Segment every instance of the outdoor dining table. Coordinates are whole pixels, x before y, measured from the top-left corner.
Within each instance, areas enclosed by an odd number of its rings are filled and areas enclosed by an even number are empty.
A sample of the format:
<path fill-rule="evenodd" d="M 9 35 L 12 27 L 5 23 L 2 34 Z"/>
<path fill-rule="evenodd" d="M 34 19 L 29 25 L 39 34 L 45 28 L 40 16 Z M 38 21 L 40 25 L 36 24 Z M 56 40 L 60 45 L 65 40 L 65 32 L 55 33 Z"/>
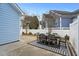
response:
<path fill-rule="evenodd" d="M 48 36 L 50 35 L 47 34 L 44 35 L 45 37 L 42 36 L 42 40 L 41 37 L 39 40 L 39 34 L 37 37 L 37 41 L 43 42 L 41 41 L 47 42 L 51 42 L 55 44 L 53 45 L 60 45 L 60 42 L 61 38 L 58 34 L 54 35 L 54 38 L 50 37 L 49 39 Z M 51 35 L 53 34 L 49 34 Z"/>
<path fill-rule="evenodd" d="M 53 36 L 55 36 L 55 39 L 53 40 L 52 38 L 52 41 L 54 41 L 58 42 L 55 44 L 57 45 L 61 44 L 59 43 L 61 39 L 61 38 L 58 34 Z M 46 35 L 46 39 L 48 39 L 48 35 Z"/>

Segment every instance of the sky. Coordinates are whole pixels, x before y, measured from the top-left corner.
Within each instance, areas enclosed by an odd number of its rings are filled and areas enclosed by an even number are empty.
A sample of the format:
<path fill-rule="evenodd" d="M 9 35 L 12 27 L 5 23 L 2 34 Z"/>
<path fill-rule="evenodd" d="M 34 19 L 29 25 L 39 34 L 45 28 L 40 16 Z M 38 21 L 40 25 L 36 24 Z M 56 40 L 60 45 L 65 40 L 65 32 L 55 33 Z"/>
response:
<path fill-rule="evenodd" d="M 46 13 L 50 10 L 58 10 L 69 11 L 73 11 L 77 9 L 79 9 L 79 3 L 20 3 L 18 4 L 23 11 L 27 14 L 32 15 L 43 15 L 41 14 Z"/>

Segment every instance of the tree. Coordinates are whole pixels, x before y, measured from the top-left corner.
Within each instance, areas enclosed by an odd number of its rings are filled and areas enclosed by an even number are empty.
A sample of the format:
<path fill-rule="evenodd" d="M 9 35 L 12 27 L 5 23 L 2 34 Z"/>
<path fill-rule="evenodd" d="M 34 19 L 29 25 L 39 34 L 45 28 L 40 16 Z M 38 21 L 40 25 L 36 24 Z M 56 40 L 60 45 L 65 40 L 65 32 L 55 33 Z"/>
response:
<path fill-rule="evenodd" d="M 38 29 L 39 25 L 39 22 L 37 16 L 33 16 L 30 22 L 29 27 L 31 29 Z"/>
<path fill-rule="evenodd" d="M 27 33 L 27 29 L 38 29 L 39 25 L 39 22 L 37 16 L 30 16 L 24 15 L 24 19 L 22 21 L 22 28 L 26 30 L 26 35 Z"/>
<path fill-rule="evenodd" d="M 22 28 L 26 30 L 26 34 L 27 34 L 27 30 L 29 26 L 30 21 L 29 20 L 30 17 L 26 15 L 22 16 L 25 18 L 22 20 Z"/>

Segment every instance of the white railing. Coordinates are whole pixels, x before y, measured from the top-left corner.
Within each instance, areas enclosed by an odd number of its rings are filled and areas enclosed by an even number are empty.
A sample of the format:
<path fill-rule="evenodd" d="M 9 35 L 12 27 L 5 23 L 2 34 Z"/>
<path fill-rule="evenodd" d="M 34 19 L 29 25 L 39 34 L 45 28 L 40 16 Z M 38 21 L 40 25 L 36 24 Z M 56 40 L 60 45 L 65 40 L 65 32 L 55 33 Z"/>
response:
<path fill-rule="evenodd" d="M 69 30 L 71 28 L 69 27 L 61 27 L 61 30 Z"/>
<path fill-rule="evenodd" d="M 67 29 L 70 29 L 68 27 L 64 28 L 63 26 L 62 30 L 61 31 L 60 27 L 54 27 L 56 28 L 52 28 L 51 32 L 52 31 L 51 33 L 57 33 L 61 36 L 63 36 L 61 37 L 65 36 L 67 33 L 69 36 L 70 30 L 66 30 Z M 44 33 L 44 34 L 48 33 L 48 28 L 44 28 L 46 29 L 27 29 L 28 34 L 30 32 L 34 34 L 39 33 Z M 26 34 L 26 30 L 24 29 L 22 29 L 21 32 L 25 32 Z M 63 29 L 64 29 L 65 29 L 64 31 Z"/>
<path fill-rule="evenodd" d="M 60 27 L 62 28 L 58 27 L 54 27 L 50 29 L 55 30 L 69 30 L 71 28 L 69 27 Z M 44 28 L 47 29 L 49 28 Z"/>
<path fill-rule="evenodd" d="M 48 33 L 48 29 L 29 29 L 27 30 L 28 34 L 30 32 L 33 34 L 40 33 L 44 33 L 44 34 Z M 57 33 L 62 37 L 63 37 L 67 34 L 68 36 L 70 32 L 70 30 L 52 30 L 51 33 Z M 23 30 L 23 32 L 24 32 L 24 31 Z"/>

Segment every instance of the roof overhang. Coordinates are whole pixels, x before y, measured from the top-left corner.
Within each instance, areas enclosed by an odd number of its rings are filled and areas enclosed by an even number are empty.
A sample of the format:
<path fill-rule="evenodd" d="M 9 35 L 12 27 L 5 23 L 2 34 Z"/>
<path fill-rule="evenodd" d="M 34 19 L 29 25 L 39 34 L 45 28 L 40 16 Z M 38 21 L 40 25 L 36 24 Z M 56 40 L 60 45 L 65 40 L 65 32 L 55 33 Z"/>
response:
<path fill-rule="evenodd" d="M 10 5 L 14 7 L 19 14 L 23 15 L 24 13 L 19 6 L 15 3 L 9 3 Z"/>
<path fill-rule="evenodd" d="M 78 14 L 70 13 L 67 12 L 66 14 L 63 14 L 52 11 L 50 14 L 52 15 L 56 14 L 54 15 L 58 17 L 70 18 L 76 17 L 79 13 Z"/>

